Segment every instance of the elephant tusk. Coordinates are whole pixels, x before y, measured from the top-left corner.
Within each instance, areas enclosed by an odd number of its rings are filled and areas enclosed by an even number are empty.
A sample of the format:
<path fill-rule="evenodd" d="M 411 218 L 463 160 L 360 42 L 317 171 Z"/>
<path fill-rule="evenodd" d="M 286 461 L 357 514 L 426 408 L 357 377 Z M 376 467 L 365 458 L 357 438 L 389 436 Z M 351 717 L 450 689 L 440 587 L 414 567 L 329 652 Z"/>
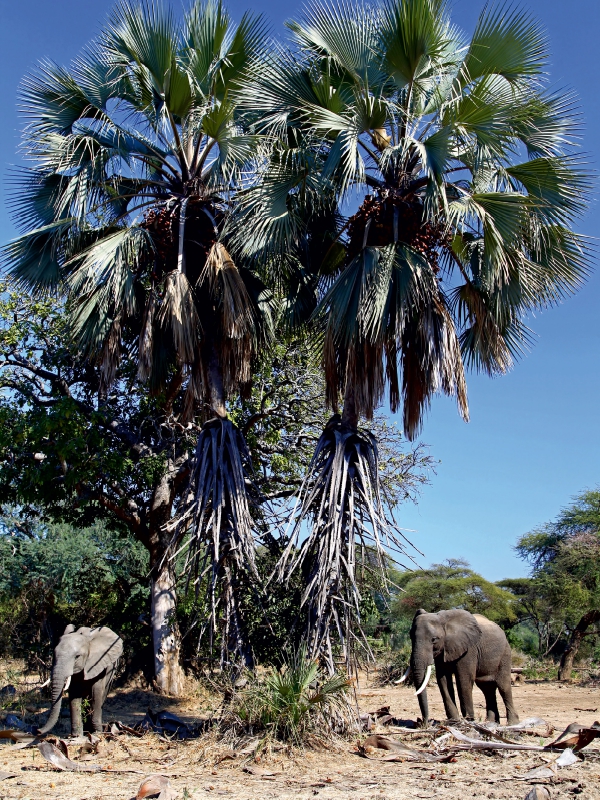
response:
<path fill-rule="evenodd" d="M 403 676 L 398 680 L 394 682 L 396 685 L 401 683 L 405 681 L 408 677 L 411 669 L 411 667 L 409 666 Z"/>
<path fill-rule="evenodd" d="M 427 668 L 424 680 L 422 684 L 419 689 L 415 692 L 415 695 L 418 695 L 425 690 L 430 678 L 432 670 L 432 665 L 429 665 Z"/>
<path fill-rule="evenodd" d="M 50 684 L 51 682 L 51 678 L 47 678 L 49 679 L 38 687 L 41 689 L 44 688 Z"/>
<path fill-rule="evenodd" d="M 66 692 L 68 689 L 70 685 L 71 680 L 71 676 L 69 675 L 65 683 L 65 685 L 63 689 L 63 692 Z"/>

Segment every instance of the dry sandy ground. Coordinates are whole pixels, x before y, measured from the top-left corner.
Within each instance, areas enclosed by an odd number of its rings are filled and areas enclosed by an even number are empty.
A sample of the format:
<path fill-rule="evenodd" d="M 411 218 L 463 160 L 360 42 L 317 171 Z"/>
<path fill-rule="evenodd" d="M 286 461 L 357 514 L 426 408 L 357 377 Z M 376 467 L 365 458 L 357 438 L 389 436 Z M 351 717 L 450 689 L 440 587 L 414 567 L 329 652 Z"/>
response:
<path fill-rule="evenodd" d="M 320 800 L 394 800 L 402 798 L 444 798 L 458 800 L 474 797 L 522 800 L 535 785 L 546 785 L 553 799 L 578 797 L 600 799 L 600 747 L 588 746 L 586 760 L 560 771 L 555 779 L 527 781 L 518 778 L 528 770 L 554 758 L 549 754 L 517 752 L 490 754 L 459 753 L 455 763 L 430 765 L 371 761 L 360 756 L 350 741 L 330 750 L 291 755 L 281 752 L 262 756 L 259 762 L 248 755 L 218 760 L 227 750 L 216 747 L 210 736 L 186 742 L 167 742 L 150 733 L 142 739 L 121 735 L 94 759 L 115 772 L 96 774 L 58 772 L 45 763 L 37 749 L 14 750 L 10 744 L 0 744 L 0 771 L 15 775 L 0 782 L 0 800 L 132 800 L 145 775 L 161 774 L 169 777 L 176 800 L 198 800 L 217 796 L 237 800 L 308 800 L 316 797 Z M 600 688 L 529 682 L 514 688 L 516 702 L 522 718 L 540 716 L 560 733 L 572 721 L 590 724 L 600 717 Z M 147 707 L 166 708 L 191 721 L 207 715 L 208 698 L 200 696 L 172 702 L 148 692 L 134 691 L 113 693 L 105 707 L 105 720 L 119 719 L 129 724 L 142 717 Z M 418 708 L 413 687 L 376 688 L 362 685 L 357 694 L 363 712 L 390 704 L 393 716 L 403 719 L 416 719 Z M 430 710 L 433 716 L 442 719 L 442 707 L 435 685 L 430 690 Z M 476 714 L 483 720 L 483 698 L 477 690 Z M 408 744 L 416 743 L 414 734 L 395 735 Z M 243 768 L 271 773 L 270 775 L 248 774 Z M 542 743 L 534 737 L 526 736 L 527 743 Z M 77 747 L 72 747 L 69 755 L 77 756 Z"/>

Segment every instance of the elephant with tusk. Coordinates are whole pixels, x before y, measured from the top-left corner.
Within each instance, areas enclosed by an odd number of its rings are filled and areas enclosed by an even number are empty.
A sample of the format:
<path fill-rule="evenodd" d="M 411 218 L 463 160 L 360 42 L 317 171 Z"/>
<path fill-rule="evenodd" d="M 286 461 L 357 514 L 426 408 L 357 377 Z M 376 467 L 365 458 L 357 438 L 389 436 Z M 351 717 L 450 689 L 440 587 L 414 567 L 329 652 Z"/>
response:
<path fill-rule="evenodd" d="M 44 726 L 39 729 L 40 734 L 48 733 L 56 724 L 59 718 L 63 696 L 68 690 L 69 694 L 71 717 L 71 734 L 76 737 L 83 735 L 83 727 L 81 703 L 83 698 L 90 699 L 92 706 L 92 724 L 94 731 L 102 731 L 102 709 L 117 667 L 117 662 L 123 651 L 123 643 L 119 636 L 106 627 L 95 628 L 83 627 L 76 630 L 74 625 L 68 625 L 54 651 L 54 655 L 51 679 L 51 692 L 52 704 L 49 716 Z"/>
<path fill-rule="evenodd" d="M 513 702 L 511 683 L 511 650 L 505 635 L 500 627 L 481 615 L 474 615 L 464 610 L 456 609 L 434 613 L 428 613 L 421 609 L 415 615 L 411 630 L 412 651 L 409 669 L 398 683 L 403 682 L 412 672 L 417 692 L 423 725 L 427 726 L 429 719 L 428 701 L 426 688 L 435 664 L 437 682 L 444 704 L 446 714 L 449 719 L 456 719 L 460 717 L 456 704 L 454 685 L 455 678 L 462 716 L 467 719 L 474 719 L 473 685 L 477 684 L 485 696 L 487 721 L 501 722 L 495 694 L 498 689 L 505 705 L 509 725 L 516 724 L 519 718 Z"/>

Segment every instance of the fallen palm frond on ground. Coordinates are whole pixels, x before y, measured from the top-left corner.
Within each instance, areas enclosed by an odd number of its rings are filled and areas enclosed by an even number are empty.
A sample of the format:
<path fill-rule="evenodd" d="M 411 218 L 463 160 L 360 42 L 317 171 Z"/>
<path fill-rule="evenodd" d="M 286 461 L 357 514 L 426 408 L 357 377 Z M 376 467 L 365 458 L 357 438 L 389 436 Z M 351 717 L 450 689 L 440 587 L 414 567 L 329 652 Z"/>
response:
<path fill-rule="evenodd" d="M 595 739 L 600 737 L 600 723 L 595 723 L 591 726 L 584 726 L 573 722 L 558 738 L 546 745 L 529 744 L 520 741 L 521 734 L 526 732 L 526 728 L 545 723 L 537 718 L 532 718 L 514 726 L 503 727 L 495 724 L 484 724 L 466 721 L 459 724 L 466 729 L 467 733 L 460 730 L 457 724 L 436 726 L 431 732 L 442 735 L 432 740 L 428 747 L 414 747 L 380 734 L 373 734 L 357 744 L 357 752 L 364 757 L 382 761 L 412 761 L 433 762 L 454 760 L 461 751 L 514 751 L 563 752 L 550 766 L 538 768 L 549 772 L 548 777 L 554 774 L 553 769 L 566 767 L 578 762 L 577 753 L 588 745 Z M 378 750 L 387 751 L 387 755 L 377 754 Z"/>

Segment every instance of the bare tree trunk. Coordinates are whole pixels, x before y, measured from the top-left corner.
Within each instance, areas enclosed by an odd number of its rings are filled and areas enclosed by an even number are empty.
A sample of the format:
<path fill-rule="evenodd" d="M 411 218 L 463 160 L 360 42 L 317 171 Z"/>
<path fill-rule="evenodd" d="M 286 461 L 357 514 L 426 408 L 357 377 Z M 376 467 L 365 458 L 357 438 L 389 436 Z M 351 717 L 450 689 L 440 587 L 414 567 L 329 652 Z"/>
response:
<path fill-rule="evenodd" d="M 163 477 L 155 489 L 151 503 L 150 516 L 150 551 L 152 572 L 151 576 L 151 618 L 156 686 L 160 692 L 178 697 L 183 687 L 183 673 L 179 660 L 180 655 L 181 637 L 176 618 L 176 580 L 174 564 L 168 559 L 171 535 L 163 528 L 170 518 L 174 497 L 174 463 L 169 463 Z"/>
<path fill-rule="evenodd" d="M 596 610 L 592 609 L 584 614 L 578 623 L 572 634 L 569 644 L 562 656 L 558 675 L 559 681 L 570 681 L 573 668 L 574 660 L 589 626 L 600 620 L 600 610 Z"/>
<path fill-rule="evenodd" d="M 155 679 L 157 688 L 161 693 L 176 696 L 180 694 L 183 688 L 183 674 L 180 663 L 180 651 L 181 637 L 176 618 L 176 581 L 172 563 L 165 559 L 164 563 L 153 571 L 151 590 L 151 612 L 154 656 Z"/>

